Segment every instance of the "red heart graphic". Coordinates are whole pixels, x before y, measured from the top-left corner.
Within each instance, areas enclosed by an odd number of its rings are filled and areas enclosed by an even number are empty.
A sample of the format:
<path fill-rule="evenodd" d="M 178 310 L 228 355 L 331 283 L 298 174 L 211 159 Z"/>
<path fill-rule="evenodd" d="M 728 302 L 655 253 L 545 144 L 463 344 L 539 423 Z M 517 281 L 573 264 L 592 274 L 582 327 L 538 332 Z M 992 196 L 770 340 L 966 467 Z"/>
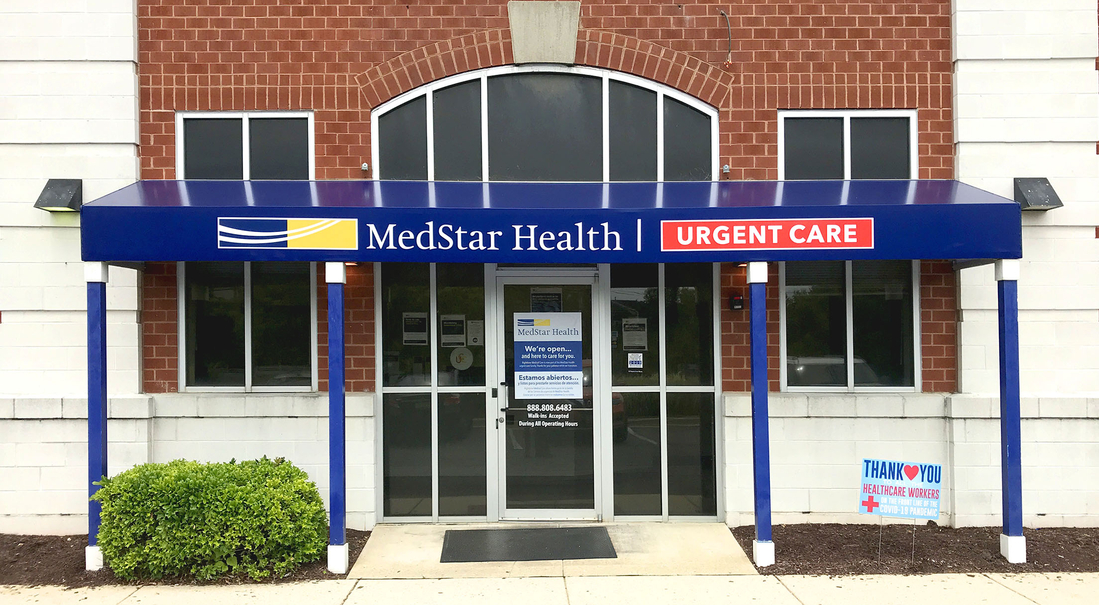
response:
<path fill-rule="evenodd" d="M 919 467 L 915 465 L 905 465 L 903 469 L 904 473 L 908 478 L 909 480 L 913 480 L 919 472 Z"/>

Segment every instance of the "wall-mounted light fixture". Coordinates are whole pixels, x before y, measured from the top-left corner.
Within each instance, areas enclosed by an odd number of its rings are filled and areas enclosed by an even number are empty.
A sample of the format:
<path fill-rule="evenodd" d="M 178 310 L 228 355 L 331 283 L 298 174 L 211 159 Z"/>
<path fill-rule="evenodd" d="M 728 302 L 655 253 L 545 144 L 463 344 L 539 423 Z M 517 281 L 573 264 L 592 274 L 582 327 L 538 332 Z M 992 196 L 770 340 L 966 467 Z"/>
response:
<path fill-rule="evenodd" d="M 82 179 L 49 179 L 33 207 L 52 212 L 72 212 L 80 210 L 82 203 Z"/>
<path fill-rule="evenodd" d="M 1048 178 L 1014 178 L 1014 198 L 1023 211 L 1045 211 L 1064 206 L 1062 202 L 1051 185 Z"/>

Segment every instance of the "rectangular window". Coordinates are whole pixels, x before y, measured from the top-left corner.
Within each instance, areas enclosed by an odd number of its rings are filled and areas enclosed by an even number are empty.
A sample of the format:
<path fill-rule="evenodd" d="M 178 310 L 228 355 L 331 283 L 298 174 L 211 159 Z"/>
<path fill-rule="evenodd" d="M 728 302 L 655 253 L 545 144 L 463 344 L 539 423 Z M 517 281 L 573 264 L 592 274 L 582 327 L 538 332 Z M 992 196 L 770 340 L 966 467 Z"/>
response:
<path fill-rule="evenodd" d="M 779 111 L 779 179 L 784 180 L 853 179 L 911 179 L 917 174 L 917 156 L 915 146 L 917 138 L 916 110 L 805 110 L 805 111 Z"/>
<path fill-rule="evenodd" d="M 672 264 L 616 264 L 611 266 L 610 292 L 614 514 L 620 516 L 676 517 L 716 515 L 716 506 L 714 346 L 714 265 L 703 263 L 680 263 Z"/>
<path fill-rule="evenodd" d="M 869 388 L 915 388 L 919 354 L 916 338 L 918 314 L 915 301 L 918 261 L 875 260 L 871 261 L 788 262 L 783 265 L 782 310 L 784 333 L 784 386 L 813 388 L 828 387 L 844 389 Z"/>
<path fill-rule="evenodd" d="M 177 178 L 192 179 L 267 180 L 308 180 L 314 178 L 313 114 L 309 112 L 182 112 L 176 114 L 177 157 L 176 170 Z"/>
<path fill-rule="evenodd" d="M 480 264 L 385 263 L 376 265 L 381 325 L 382 457 L 383 515 L 388 518 L 485 517 L 488 510 L 486 434 L 486 422 L 496 422 L 486 416 L 485 295 L 485 266 Z"/>
<path fill-rule="evenodd" d="M 181 343 L 185 353 L 182 359 L 183 388 L 227 388 L 232 390 L 295 391 L 316 389 L 316 323 L 315 268 L 310 262 L 192 262 L 179 264 Z"/>

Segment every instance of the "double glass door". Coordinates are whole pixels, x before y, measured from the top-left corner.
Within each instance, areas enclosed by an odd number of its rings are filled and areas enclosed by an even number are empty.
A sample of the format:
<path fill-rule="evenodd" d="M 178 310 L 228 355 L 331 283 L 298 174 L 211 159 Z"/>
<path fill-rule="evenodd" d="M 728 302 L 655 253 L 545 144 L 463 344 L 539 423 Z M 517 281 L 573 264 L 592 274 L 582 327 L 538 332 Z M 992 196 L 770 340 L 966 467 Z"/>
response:
<path fill-rule="evenodd" d="M 591 277 L 544 279 L 499 277 L 497 291 L 499 315 L 498 348 L 497 432 L 499 459 L 499 494 L 502 519 L 597 519 L 597 411 L 600 403 L 600 361 L 594 353 L 593 336 L 597 328 L 592 301 L 594 281 Z"/>

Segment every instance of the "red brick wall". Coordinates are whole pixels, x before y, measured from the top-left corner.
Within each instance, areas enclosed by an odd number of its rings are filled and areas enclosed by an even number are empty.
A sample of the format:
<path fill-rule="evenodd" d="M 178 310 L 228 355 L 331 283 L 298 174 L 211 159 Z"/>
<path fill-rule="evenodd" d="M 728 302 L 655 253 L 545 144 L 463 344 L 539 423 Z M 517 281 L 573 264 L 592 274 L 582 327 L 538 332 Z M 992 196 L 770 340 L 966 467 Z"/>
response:
<path fill-rule="evenodd" d="M 359 166 L 370 158 L 369 108 L 420 84 L 451 74 L 512 61 L 505 0 L 454 2 L 358 2 L 354 0 L 138 0 L 141 178 L 175 179 L 174 115 L 183 110 L 314 110 L 316 134 L 316 176 L 320 179 L 365 178 Z M 585 0 L 582 4 L 576 62 L 640 75 L 693 94 L 720 109 L 719 164 L 730 164 L 729 179 L 777 179 L 777 109 L 918 108 L 920 178 L 953 178 L 950 31 L 949 0 L 820 2 L 807 0 L 655 3 Z M 349 362 L 348 389 L 373 389 L 372 282 L 367 279 L 360 288 L 348 287 L 347 305 L 353 326 L 349 326 L 348 345 L 357 351 Z M 174 334 L 156 332 L 169 329 L 157 320 L 142 326 L 144 336 L 164 336 L 164 345 L 145 344 L 145 387 L 152 392 L 175 388 Z M 746 376 L 736 340 L 741 319 L 725 312 L 722 317 L 725 389 L 742 390 Z M 954 383 L 953 350 L 932 348 L 933 367 L 925 363 L 925 376 L 936 391 Z M 159 299 L 145 293 L 146 320 L 175 302 L 174 283 L 149 269 L 146 280 L 172 289 L 173 294 Z M 735 277 L 723 276 L 723 290 L 739 287 Z M 370 274 L 370 267 L 356 267 L 350 273 Z M 773 354 L 773 381 L 777 379 L 777 352 Z M 729 30 L 719 10 L 729 14 Z"/>
<path fill-rule="evenodd" d="M 920 296 L 923 370 L 922 368 L 923 388 L 924 392 L 953 392 L 957 390 L 957 346 L 958 292 L 957 277 L 950 261 L 921 261 Z"/>
<path fill-rule="evenodd" d="M 141 311 L 143 362 L 142 371 L 144 393 L 176 392 L 178 383 L 178 334 L 177 327 L 178 317 L 177 272 L 175 263 L 151 262 L 146 264 L 142 274 Z"/>

